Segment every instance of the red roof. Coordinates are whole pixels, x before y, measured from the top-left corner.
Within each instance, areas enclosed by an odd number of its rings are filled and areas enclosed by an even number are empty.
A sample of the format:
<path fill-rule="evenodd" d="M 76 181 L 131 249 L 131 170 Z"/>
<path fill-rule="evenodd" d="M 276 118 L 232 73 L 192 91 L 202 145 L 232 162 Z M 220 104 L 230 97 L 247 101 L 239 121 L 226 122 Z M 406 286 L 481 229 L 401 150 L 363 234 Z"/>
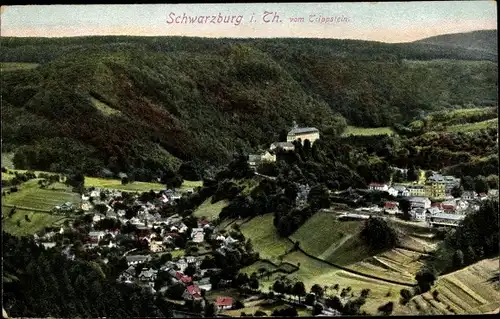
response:
<path fill-rule="evenodd" d="M 382 187 L 386 186 L 386 184 L 376 183 L 370 183 L 369 186 L 376 187 Z"/>
<path fill-rule="evenodd" d="M 442 203 L 438 202 L 434 202 L 436 203 L 432 203 L 431 206 L 432 207 L 436 207 L 441 208 L 442 207 Z"/>
<path fill-rule="evenodd" d="M 188 276 L 185 276 L 185 275 L 181 277 L 180 280 L 185 283 L 188 283 L 192 281 L 192 278 Z"/>
<path fill-rule="evenodd" d="M 201 291 L 199 287 L 196 285 L 191 285 L 187 287 L 187 290 L 189 294 L 194 295 L 201 295 Z"/>
<path fill-rule="evenodd" d="M 166 233 L 166 236 L 177 237 L 181 235 L 178 233 L 172 232 L 168 232 L 170 233 Z"/>
<path fill-rule="evenodd" d="M 231 306 L 232 304 L 232 298 L 230 297 L 217 297 L 216 304 L 218 306 Z"/>
<path fill-rule="evenodd" d="M 396 202 L 385 202 L 385 206 L 383 207 L 388 208 L 394 208 L 396 207 L 398 203 Z"/>
<path fill-rule="evenodd" d="M 455 210 L 455 206 L 454 205 L 444 204 L 443 206 L 442 204 L 442 208 L 445 210 Z"/>
<path fill-rule="evenodd" d="M 176 272 L 175 277 L 179 280 L 185 275 L 180 272 Z"/>

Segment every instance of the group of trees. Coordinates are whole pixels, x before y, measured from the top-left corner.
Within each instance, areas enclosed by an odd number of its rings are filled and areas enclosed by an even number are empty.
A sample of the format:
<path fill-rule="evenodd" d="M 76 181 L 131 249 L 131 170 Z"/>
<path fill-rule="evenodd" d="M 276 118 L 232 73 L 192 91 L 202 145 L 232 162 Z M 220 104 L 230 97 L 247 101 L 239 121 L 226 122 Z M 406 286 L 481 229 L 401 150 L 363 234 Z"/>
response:
<path fill-rule="evenodd" d="M 149 291 L 134 285 L 124 285 L 116 283 L 113 277 L 108 277 L 114 262 L 106 264 L 76 260 L 69 260 L 57 250 L 46 250 L 40 247 L 31 239 L 24 237 L 19 239 L 3 232 L 2 237 L 5 250 L 3 262 L 4 273 L 9 273 L 13 279 L 3 284 L 4 302 L 4 308 L 11 317 L 108 317 L 117 315 L 122 316 L 161 317 L 170 315 L 168 306 Z"/>
<path fill-rule="evenodd" d="M 363 228 L 360 233 L 361 238 L 372 250 L 376 251 L 394 248 L 398 242 L 397 234 L 396 234 L 395 230 L 390 227 L 385 220 L 378 218 L 369 218 L 364 224 Z"/>
<path fill-rule="evenodd" d="M 498 252 L 499 233 L 498 212 L 498 200 L 487 200 L 483 201 L 478 211 L 469 213 L 456 229 L 447 234 L 444 241 L 440 244 L 435 258 L 429 261 L 429 267 L 436 269 L 436 273 L 444 273 L 453 271 L 464 267 L 485 258 L 495 256 Z"/>

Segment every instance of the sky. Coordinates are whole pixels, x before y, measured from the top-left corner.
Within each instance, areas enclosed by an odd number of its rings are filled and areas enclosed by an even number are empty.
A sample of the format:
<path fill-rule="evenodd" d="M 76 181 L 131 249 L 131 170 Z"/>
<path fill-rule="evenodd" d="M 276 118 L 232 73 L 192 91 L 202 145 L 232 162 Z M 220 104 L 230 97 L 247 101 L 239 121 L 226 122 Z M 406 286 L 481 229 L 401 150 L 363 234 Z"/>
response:
<path fill-rule="evenodd" d="M 39 5 L 2 7 L 0 36 L 33 37 L 59 37 L 97 35 L 181 36 L 262 38 L 293 37 L 353 39 L 387 42 L 408 42 L 436 35 L 497 28 L 496 2 L 492 1 L 452 1 L 430 2 L 309 3 L 187 4 L 107 5 Z"/>

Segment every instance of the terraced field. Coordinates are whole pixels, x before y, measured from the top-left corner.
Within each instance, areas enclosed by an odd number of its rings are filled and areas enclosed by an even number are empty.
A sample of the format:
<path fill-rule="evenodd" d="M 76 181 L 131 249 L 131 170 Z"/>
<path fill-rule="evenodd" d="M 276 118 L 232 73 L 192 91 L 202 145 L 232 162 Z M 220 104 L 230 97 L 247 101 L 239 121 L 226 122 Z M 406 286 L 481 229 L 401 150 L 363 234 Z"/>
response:
<path fill-rule="evenodd" d="M 2 205 L 9 207 L 16 206 L 21 209 L 45 212 L 48 212 L 56 206 L 66 202 L 77 203 L 81 202 L 79 194 L 73 193 L 66 190 L 50 189 L 40 189 L 38 183 L 39 179 L 33 179 L 35 180 L 30 180 L 18 186 L 19 191 L 5 196 L 2 200 Z"/>
<path fill-rule="evenodd" d="M 485 121 L 470 123 L 454 125 L 446 127 L 446 131 L 449 132 L 472 132 L 491 127 L 498 127 L 498 123 L 497 119 L 491 119 Z"/>
<path fill-rule="evenodd" d="M 213 220 L 217 218 L 222 210 L 222 209 L 228 205 L 228 202 L 224 200 L 219 201 L 215 203 L 211 204 L 212 197 L 210 197 L 201 204 L 194 212 L 194 216 L 199 217 L 199 218 L 204 217 L 208 219 L 209 220 Z"/>
<path fill-rule="evenodd" d="M 246 238 L 251 238 L 254 249 L 260 253 L 261 258 L 269 259 L 279 264 L 278 256 L 284 254 L 283 261 L 299 267 L 299 270 L 290 274 L 285 276 L 292 280 L 302 281 L 308 290 L 315 284 L 331 286 L 339 284 L 341 288 L 351 287 L 355 294 L 359 294 L 361 290 L 367 288 L 371 290 L 371 294 L 363 308 L 366 311 L 372 314 L 376 314 L 377 309 L 380 305 L 389 301 L 397 301 L 399 297 L 399 292 L 404 286 L 388 283 L 378 280 L 356 275 L 339 269 L 332 266 L 327 263 L 312 258 L 299 251 L 292 252 L 285 254 L 293 245 L 286 239 L 279 237 L 272 223 L 273 216 L 270 214 L 253 218 L 253 219 L 241 225 L 241 229 Z M 269 277 L 265 276 L 260 280 L 261 288 L 265 291 L 271 288 L 273 283 L 285 274 L 276 272 Z M 244 269 L 245 272 L 252 272 L 259 268 L 261 264 L 257 263 Z"/>
<path fill-rule="evenodd" d="M 392 280 L 396 280 L 406 282 L 409 284 L 416 284 L 414 278 L 416 273 L 423 264 L 420 260 L 421 254 L 413 251 L 403 250 L 405 249 L 396 248 L 366 259 L 348 266 L 348 268 L 365 273 Z"/>
<path fill-rule="evenodd" d="M 398 308 L 398 314 L 420 314 L 424 315 L 429 314 L 476 314 L 487 313 L 500 308 L 499 257 L 484 260 L 458 271 L 440 277 L 431 291 L 415 297 L 411 300 L 407 306 Z M 435 300 L 432 296 L 432 291 L 438 290 L 438 295 Z"/>

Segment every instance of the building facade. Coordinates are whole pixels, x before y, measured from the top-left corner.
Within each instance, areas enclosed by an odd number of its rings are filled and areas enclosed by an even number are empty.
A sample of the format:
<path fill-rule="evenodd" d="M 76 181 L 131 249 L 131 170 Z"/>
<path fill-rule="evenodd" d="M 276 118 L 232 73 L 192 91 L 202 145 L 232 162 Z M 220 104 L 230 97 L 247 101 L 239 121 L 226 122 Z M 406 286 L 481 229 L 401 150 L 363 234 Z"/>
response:
<path fill-rule="evenodd" d="M 295 121 L 293 124 L 293 128 L 288 132 L 287 138 L 287 142 L 291 143 L 292 142 L 300 139 L 302 143 L 303 144 L 305 140 L 309 140 L 312 143 L 320 138 L 319 134 L 319 130 L 313 127 L 305 127 L 301 128 L 296 125 Z"/>

